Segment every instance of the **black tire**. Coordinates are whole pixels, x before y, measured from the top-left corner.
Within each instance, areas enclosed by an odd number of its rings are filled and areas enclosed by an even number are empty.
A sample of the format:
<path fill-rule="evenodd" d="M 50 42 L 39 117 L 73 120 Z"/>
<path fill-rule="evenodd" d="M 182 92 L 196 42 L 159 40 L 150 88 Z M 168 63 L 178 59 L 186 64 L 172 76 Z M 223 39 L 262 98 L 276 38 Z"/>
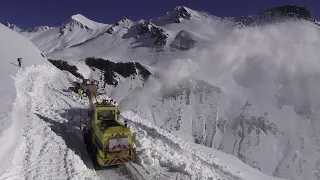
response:
<path fill-rule="evenodd" d="M 97 150 L 95 146 L 94 146 L 91 153 L 91 160 L 93 165 L 96 170 L 99 170 L 101 168 L 97 161 Z"/>

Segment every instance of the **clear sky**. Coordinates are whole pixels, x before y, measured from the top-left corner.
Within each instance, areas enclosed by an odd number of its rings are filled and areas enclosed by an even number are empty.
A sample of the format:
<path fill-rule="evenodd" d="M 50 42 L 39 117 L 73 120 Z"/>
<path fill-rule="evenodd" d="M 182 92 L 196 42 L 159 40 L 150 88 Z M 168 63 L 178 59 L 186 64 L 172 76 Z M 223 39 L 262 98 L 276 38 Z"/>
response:
<path fill-rule="evenodd" d="M 147 19 L 161 16 L 170 11 L 179 5 L 183 5 L 192 9 L 205 11 L 213 15 L 224 17 L 229 17 L 250 15 L 258 13 L 264 10 L 275 6 L 288 4 L 295 5 L 306 6 L 311 12 L 317 20 L 320 20 L 320 12 L 316 12 L 320 4 L 320 0 L 0 0 L 0 22 L 3 23 L 7 22 L 15 24 L 22 28 L 28 28 L 42 25 L 57 26 L 64 22 L 72 15 L 79 13 L 94 21 L 110 24 L 114 23 L 120 18 L 124 16 L 132 20 Z"/>

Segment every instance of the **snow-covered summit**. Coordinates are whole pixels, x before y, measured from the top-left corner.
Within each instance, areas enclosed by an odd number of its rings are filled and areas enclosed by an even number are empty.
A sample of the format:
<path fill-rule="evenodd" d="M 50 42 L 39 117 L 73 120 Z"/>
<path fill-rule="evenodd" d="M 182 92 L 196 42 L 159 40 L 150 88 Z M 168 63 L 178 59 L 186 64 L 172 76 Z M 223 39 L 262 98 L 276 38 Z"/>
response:
<path fill-rule="evenodd" d="M 280 6 L 268 9 L 258 14 L 259 17 L 262 18 L 270 18 L 272 17 L 277 18 L 292 18 L 309 20 L 314 21 L 314 19 L 312 15 L 306 7 L 289 5 L 283 5 L 285 6 Z"/>
<path fill-rule="evenodd" d="M 193 17 L 198 17 L 199 12 L 196 11 L 184 6 L 176 6 L 171 12 L 167 12 L 165 15 L 158 18 L 151 19 L 150 21 L 157 25 L 164 25 L 170 23 L 180 23 L 184 21 L 185 20 L 189 20 Z"/>
<path fill-rule="evenodd" d="M 11 24 L 8 22 L 4 24 L 4 25 L 13 30 L 17 32 L 21 32 L 24 30 L 22 29 L 16 25 L 15 24 Z"/>
<path fill-rule="evenodd" d="M 81 28 L 90 29 L 97 29 L 102 28 L 107 26 L 107 24 L 99 23 L 91 20 L 80 14 L 75 14 L 70 17 L 67 22 L 63 24 L 63 27 L 67 28 L 68 27 L 80 26 Z"/>
<path fill-rule="evenodd" d="M 312 22 L 315 22 L 315 19 L 307 8 L 302 6 L 289 5 L 285 5 L 283 6 L 279 6 L 268 9 L 262 12 L 255 15 L 242 17 L 236 17 L 235 20 L 247 26 L 266 25 L 264 24 L 280 23 L 288 21 L 299 21 L 304 20 Z"/>
<path fill-rule="evenodd" d="M 26 31 L 29 32 L 42 32 L 47 31 L 54 28 L 55 27 L 45 26 L 39 26 L 37 27 L 31 28 Z"/>
<path fill-rule="evenodd" d="M 122 30 L 123 29 L 128 30 L 134 23 L 133 21 L 125 17 L 123 17 L 120 19 L 106 31 L 108 32 L 106 33 L 113 34 L 116 32 L 118 32 Z"/>

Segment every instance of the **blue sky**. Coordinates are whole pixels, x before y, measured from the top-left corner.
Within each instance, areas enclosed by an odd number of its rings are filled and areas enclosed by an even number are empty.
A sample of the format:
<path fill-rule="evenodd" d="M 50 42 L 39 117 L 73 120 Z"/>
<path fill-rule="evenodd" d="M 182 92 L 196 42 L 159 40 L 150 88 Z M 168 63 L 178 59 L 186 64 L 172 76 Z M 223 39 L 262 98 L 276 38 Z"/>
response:
<path fill-rule="evenodd" d="M 10 22 L 24 28 L 33 27 L 42 25 L 57 26 L 67 20 L 70 16 L 78 13 L 83 15 L 92 20 L 99 22 L 112 24 L 120 18 L 124 16 L 132 20 L 147 19 L 161 16 L 175 7 L 179 5 L 183 5 L 196 10 L 202 10 L 217 16 L 229 17 L 236 16 L 252 15 L 275 6 L 289 4 L 305 6 L 313 13 L 316 19 L 320 20 L 320 12 L 317 12 L 320 2 L 308 0 L 52 0 L 48 1 L 40 0 L 1 0 L 0 5 L 0 23 Z"/>

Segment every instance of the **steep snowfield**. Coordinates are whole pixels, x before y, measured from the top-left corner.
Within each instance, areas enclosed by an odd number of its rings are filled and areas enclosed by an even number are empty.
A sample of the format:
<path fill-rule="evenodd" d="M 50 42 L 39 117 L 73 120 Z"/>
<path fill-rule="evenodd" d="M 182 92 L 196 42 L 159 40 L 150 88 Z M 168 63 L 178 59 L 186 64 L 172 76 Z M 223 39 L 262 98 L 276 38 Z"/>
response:
<path fill-rule="evenodd" d="M 81 14 L 77 14 L 72 16 L 71 15 L 71 19 L 81 23 L 82 24 L 90 28 L 91 29 L 95 29 L 104 28 L 108 25 L 102 23 L 98 23 L 88 19 L 82 15 Z"/>
<path fill-rule="evenodd" d="M 34 64 L 47 63 L 46 59 L 41 56 L 40 51 L 36 49 L 35 45 L 16 32 L 13 31 L 1 24 L 0 25 L 0 45 L 1 63 L 0 80 L 1 84 L 0 89 L 0 102 L 1 106 L 0 111 L 0 142 L 1 146 L 0 157 L 1 162 L 0 166 L 5 165 L 8 159 L 13 147 L 15 146 L 20 134 L 20 129 L 23 123 L 23 116 L 16 116 L 16 114 L 11 112 L 21 113 L 24 109 L 19 108 L 19 102 L 16 98 L 16 94 L 15 85 L 12 77 L 15 76 L 18 71 L 22 69 L 18 65 L 17 58 L 22 56 L 23 68 L 30 65 Z"/>
<path fill-rule="evenodd" d="M 190 144 L 171 134 L 153 125 L 147 120 L 142 119 L 137 115 L 127 110 L 126 112 L 122 113 L 122 117 L 132 122 L 132 128 L 136 133 L 137 144 L 138 164 L 142 165 L 151 177 L 150 179 L 157 179 L 157 177 L 169 179 L 224 179 L 228 180 L 237 179 L 246 179 L 254 180 L 258 179 L 265 180 L 277 179 L 263 174 L 257 170 L 250 168 L 239 160 L 234 157 L 218 151 L 194 144 Z"/>
<path fill-rule="evenodd" d="M 91 165 L 85 151 L 86 151 L 78 128 L 79 124 L 80 118 L 86 119 L 85 109 L 88 104 L 86 100 L 80 100 L 77 95 L 66 91 L 70 80 L 76 80 L 68 74 L 62 72 L 51 66 L 45 65 L 29 66 L 15 77 L 15 81 L 20 102 L 21 112 L 15 115 L 25 117 L 23 132 L 12 158 L 11 164 L 6 168 L 6 172 L 0 176 L 1 179 L 92 179 L 98 178 L 95 172 L 90 169 Z M 122 116 L 129 120 L 133 130 L 136 134 L 138 155 L 136 165 L 145 178 L 150 179 L 210 179 L 210 178 L 227 180 L 240 178 L 241 179 L 270 179 L 270 178 L 242 163 L 234 165 L 233 160 L 240 161 L 230 156 L 231 160 L 225 161 L 223 155 L 219 155 L 220 160 L 216 157 L 214 152 L 206 154 L 196 149 L 194 150 L 185 142 L 163 130 L 159 129 L 131 112 L 124 112 Z M 105 172 L 98 172 L 98 175 L 108 175 L 109 179 L 126 178 L 127 174 L 106 169 Z"/>
<path fill-rule="evenodd" d="M 198 66 L 197 70 L 190 74 L 190 66 L 185 66 L 187 61 L 177 61 L 170 58 L 163 74 L 169 74 L 167 80 L 160 82 L 160 87 L 169 84 L 176 84 L 171 81 L 178 77 L 188 77 L 188 82 L 193 78 L 202 80 L 210 84 L 209 89 L 214 90 L 214 86 L 218 86 L 221 90 L 221 94 L 210 93 L 206 95 L 193 90 L 192 85 L 188 88 L 180 88 L 179 92 L 170 91 L 170 98 L 163 98 L 162 88 L 153 88 L 133 94 L 130 109 L 159 126 L 164 128 L 185 139 L 218 149 L 236 156 L 244 162 L 269 175 L 292 179 L 317 179 L 319 173 L 317 169 L 320 156 L 318 149 L 319 134 L 317 130 L 319 125 L 319 90 L 319 66 L 318 62 L 319 56 L 319 33 L 316 26 L 309 22 L 303 21 L 301 22 L 291 22 L 275 25 L 269 25 L 261 28 L 247 27 L 219 34 L 219 38 L 205 49 L 197 50 L 190 50 L 190 56 L 193 63 L 192 67 Z M 176 61 L 182 69 L 170 71 L 170 67 L 176 67 Z M 212 110 L 199 110 L 202 106 L 208 109 L 212 106 Z M 192 121 L 196 122 L 193 127 L 189 127 Z M 200 87 L 201 83 L 195 83 L 195 87 Z M 141 96 L 148 101 L 140 101 Z M 165 64 L 162 59 L 160 63 Z M 152 92 L 150 96 L 147 92 Z M 198 125 L 198 130 L 194 131 Z"/>
<path fill-rule="evenodd" d="M 27 32 L 22 32 L 23 35 L 31 39 L 44 53 L 48 53 L 70 47 L 79 44 L 96 37 L 105 32 L 110 26 L 110 25 L 95 22 L 90 20 L 79 14 L 73 15 L 70 19 L 58 27 L 50 28 L 44 31 L 38 31 L 29 33 Z"/>

